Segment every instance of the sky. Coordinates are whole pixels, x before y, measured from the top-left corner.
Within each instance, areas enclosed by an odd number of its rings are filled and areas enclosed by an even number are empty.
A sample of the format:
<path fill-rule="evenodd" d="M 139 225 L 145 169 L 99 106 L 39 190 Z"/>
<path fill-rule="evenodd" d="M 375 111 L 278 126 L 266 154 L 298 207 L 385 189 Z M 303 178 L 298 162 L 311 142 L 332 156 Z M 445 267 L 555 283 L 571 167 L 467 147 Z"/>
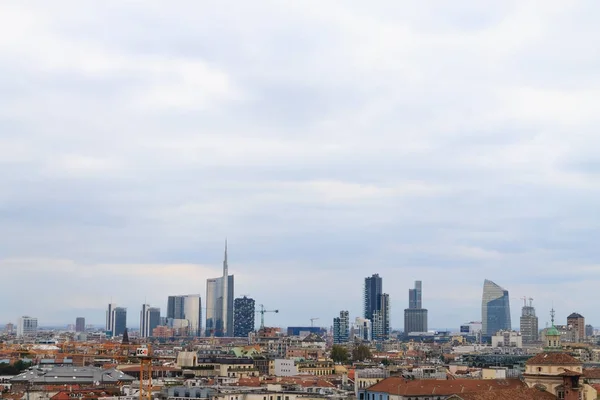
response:
<path fill-rule="evenodd" d="M 280 314 L 266 314 L 267 326 L 316 325 L 329 326 L 340 310 L 349 310 L 352 319 L 361 315 L 364 278 L 378 272 L 391 299 L 391 328 L 402 329 L 409 289 L 415 280 L 423 280 L 423 306 L 429 309 L 429 328 L 458 328 L 462 322 L 480 320 L 483 280 L 488 278 L 510 291 L 513 326 L 517 329 L 522 296 L 532 297 L 543 328 L 553 305 L 560 324 L 575 310 L 586 317 L 586 322 L 600 326 L 600 312 L 593 301 L 600 281 L 600 213 L 600 169 L 597 101 L 600 95 L 599 4 L 596 0 L 400 1 L 183 1 L 8 1 L 0 2 L 0 274 L 0 322 L 16 322 L 20 315 L 37 316 L 41 325 L 74 323 L 75 317 L 84 315 L 89 323 L 102 324 L 109 301 L 128 308 L 130 326 L 136 326 L 143 302 L 165 309 L 168 295 L 197 293 L 205 297 L 206 279 L 220 276 L 225 238 L 229 244 L 229 271 L 235 275 L 235 296 L 247 295 Z"/>

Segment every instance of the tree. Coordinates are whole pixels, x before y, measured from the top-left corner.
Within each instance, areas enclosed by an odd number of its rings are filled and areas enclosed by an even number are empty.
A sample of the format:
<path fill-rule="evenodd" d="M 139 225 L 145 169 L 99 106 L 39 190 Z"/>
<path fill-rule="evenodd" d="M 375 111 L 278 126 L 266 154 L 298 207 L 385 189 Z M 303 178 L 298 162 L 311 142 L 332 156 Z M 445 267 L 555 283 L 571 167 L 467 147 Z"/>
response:
<path fill-rule="evenodd" d="M 365 345 L 361 344 L 353 348 L 352 355 L 353 362 L 354 361 L 362 361 L 369 360 L 371 357 L 371 353 L 369 347 Z"/>
<path fill-rule="evenodd" d="M 348 360 L 349 356 L 347 348 L 343 346 L 339 345 L 333 345 L 331 352 L 331 358 L 334 362 L 339 363 L 344 363 Z"/>

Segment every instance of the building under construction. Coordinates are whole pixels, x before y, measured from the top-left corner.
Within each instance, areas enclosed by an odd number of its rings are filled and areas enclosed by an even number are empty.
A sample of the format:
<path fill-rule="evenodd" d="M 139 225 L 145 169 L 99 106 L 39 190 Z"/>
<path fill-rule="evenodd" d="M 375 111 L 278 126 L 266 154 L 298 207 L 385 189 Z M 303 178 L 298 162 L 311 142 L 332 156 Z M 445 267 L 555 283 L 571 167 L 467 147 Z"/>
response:
<path fill-rule="evenodd" d="M 520 330 L 523 343 L 534 343 L 539 341 L 538 321 L 538 317 L 536 316 L 535 309 L 532 305 L 533 298 L 523 298 L 524 304 L 522 310 L 522 314 L 520 318 Z M 529 305 L 527 304 L 527 300 L 529 300 Z"/>

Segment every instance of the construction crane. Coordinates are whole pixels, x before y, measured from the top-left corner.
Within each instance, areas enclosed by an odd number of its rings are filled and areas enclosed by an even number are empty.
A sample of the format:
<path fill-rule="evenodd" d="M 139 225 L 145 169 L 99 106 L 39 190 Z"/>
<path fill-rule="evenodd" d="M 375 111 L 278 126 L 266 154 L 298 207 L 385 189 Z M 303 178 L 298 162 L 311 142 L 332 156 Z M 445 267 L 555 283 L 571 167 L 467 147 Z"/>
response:
<path fill-rule="evenodd" d="M 267 313 L 279 313 L 279 310 L 266 310 L 263 304 L 259 304 L 260 310 L 256 311 L 256 313 L 260 313 L 261 315 L 261 323 L 260 328 L 261 330 L 265 328 L 264 319 L 264 314 Z"/>
<path fill-rule="evenodd" d="M 523 300 L 524 304 L 524 307 L 528 306 L 527 305 L 527 298 L 528 297 L 524 296 L 519 299 Z"/>
<path fill-rule="evenodd" d="M 532 303 L 534 299 L 532 298 L 528 298 L 529 302 L 529 307 L 533 307 L 532 304 Z"/>
<path fill-rule="evenodd" d="M 313 317 L 315 318 L 310 318 L 311 323 L 311 327 L 314 327 L 314 321 L 321 319 L 318 317 Z"/>

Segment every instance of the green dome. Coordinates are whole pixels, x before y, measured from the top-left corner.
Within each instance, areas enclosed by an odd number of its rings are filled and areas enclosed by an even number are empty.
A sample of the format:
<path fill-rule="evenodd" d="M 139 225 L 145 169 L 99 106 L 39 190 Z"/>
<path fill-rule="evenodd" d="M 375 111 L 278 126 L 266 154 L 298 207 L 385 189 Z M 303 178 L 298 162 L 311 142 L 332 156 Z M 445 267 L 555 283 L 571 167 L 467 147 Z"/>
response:
<path fill-rule="evenodd" d="M 560 333 L 554 325 L 551 327 L 550 327 L 546 333 L 546 336 L 560 336 Z"/>

